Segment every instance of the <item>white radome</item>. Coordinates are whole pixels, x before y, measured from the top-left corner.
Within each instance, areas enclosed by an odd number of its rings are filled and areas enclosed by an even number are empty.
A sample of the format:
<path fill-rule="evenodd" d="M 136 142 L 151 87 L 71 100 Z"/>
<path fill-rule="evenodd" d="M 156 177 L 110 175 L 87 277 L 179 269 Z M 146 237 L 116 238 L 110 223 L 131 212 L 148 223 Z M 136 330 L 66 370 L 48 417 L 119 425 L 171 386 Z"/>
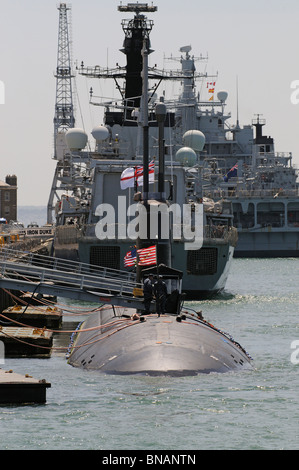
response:
<path fill-rule="evenodd" d="M 222 90 L 223 91 L 219 91 L 217 94 L 217 97 L 219 100 L 220 101 L 223 103 L 225 102 L 228 96 L 228 93 L 226 91 Z"/>
<path fill-rule="evenodd" d="M 109 136 L 109 132 L 107 128 L 108 127 L 102 126 L 104 125 L 100 125 L 95 127 L 94 127 L 91 132 L 92 135 L 96 141 L 102 141 L 106 140 Z"/>
<path fill-rule="evenodd" d="M 204 147 L 205 143 L 205 137 L 203 133 L 201 131 L 197 130 L 189 130 L 184 134 L 183 138 L 184 146 L 189 147 L 195 151 L 202 151 Z"/>
<path fill-rule="evenodd" d="M 67 144 L 70 150 L 78 151 L 84 149 L 87 143 L 88 139 L 88 137 L 84 130 L 79 128 L 72 128 L 67 131 L 65 136 Z"/>
<path fill-rule="evenodd" d="M 197 161 L 197 157 L 196 153 L 192 148 L 188 147 L 181 147 L 176 153 L 175 157 L 175 161 L 179 162 L 185 166 L 189 166 L 190 167 L 195 165 Z"/>

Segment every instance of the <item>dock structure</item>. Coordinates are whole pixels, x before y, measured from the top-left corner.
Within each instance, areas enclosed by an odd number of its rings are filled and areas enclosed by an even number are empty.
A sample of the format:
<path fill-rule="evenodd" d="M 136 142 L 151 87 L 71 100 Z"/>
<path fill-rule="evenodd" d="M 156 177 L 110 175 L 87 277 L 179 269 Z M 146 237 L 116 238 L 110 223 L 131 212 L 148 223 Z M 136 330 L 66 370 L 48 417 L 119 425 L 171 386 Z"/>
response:
<path fill-rule="evenodd" d="M 44 329 L 25 327 L 0 327 L 0 340 L 5 349 L 5 357 L 50 357 L 53 343 L 53 333 Z"/>
<path fill-rule="evenodd" d="M 27 306 L 15 305 L 7 308 L 8 309 L 3 310 L 2 315 L 0 315 L 0 324 L 6 324 L 10 326 L 15 326 L 16 322 L 21 322 L 22 324 L 34 327 L 41 328 L 57 329 L 61 328 L 63 315 L 62 310 L 55 307 L 45 306 Z M 8 323 L 12 320 L 11 324 Z"/>
<path fill-rule="evenodd" d="M 0 272 L 0 288 L 59 296 L 76 300 L 134 308 L 144 310 L 144 299 L 140 294 L 142 287 L 136 280 L 136 274 L 93 265 L 64 260 L 42 255 L 33 255 L 29 253 L 6 250 L 0 250 L 1 267 Z M 151 309 L 153 312 L 155 307 L 153 302 Z"/>
<path fill-rule="evenodd" d="M 11 370 L 6 371 L 0 368 L 0 404 L 3 405 L 26 404 L 42 404 L 46 402 L 46 389 L 51 387 L 51 384 L 44 379 L 36 379 L 27 374 L 23 375 L 16 373 Z"/>

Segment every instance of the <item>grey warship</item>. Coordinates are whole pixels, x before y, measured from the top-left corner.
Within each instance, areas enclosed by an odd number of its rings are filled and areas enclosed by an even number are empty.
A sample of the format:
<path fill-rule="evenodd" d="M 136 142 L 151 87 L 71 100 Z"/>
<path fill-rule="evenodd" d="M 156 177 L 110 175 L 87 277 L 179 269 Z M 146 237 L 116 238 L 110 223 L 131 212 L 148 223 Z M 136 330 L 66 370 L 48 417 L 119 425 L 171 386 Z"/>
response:
<path fill-rule="evenodd" d="M 221 373 L 251 369 L 251 358 L 241 346 L 226 334 L 207 322 L 198 314 L 183 308 L 182 280 L 184 276 L 183 272 L 172 267 L 171 244 L 170 236 L 166 241 L 162 236 L 162 224 L 158 225 L 158 230 L 153 240 L 149 224 L 146 239 L 138 238 L 137 245 L 140 250 L 144 249 L 155 242 L 160 263 L 149 268 L 138 265 L 137 272 L 138 281 L 144 280 L 147 276 L 155 274 L 164 280 L 168 295 L 165 308 L 161 313 L 157 307 L 159 302 L 158 298 L 150 303 L 150 312 L 145 314 L 144 309 L 136 309 L 107 305 L 88 317 L 78 328 L 71 345 L 68 361 L 71 366 L 100 371 L 109 374 L 144 374 L 152 376 L 162 375 L 173 376 L 187 376 L 205 373 Z M 143 191 L 138 200 L 146 209 L 144 223 L 149 220 L 148 216 L 151 205 L 158 203 L 164 205 L 168 205 L 165 195 L 165 148 L 163 144 L 163 128 L 167 114 L 165 105 L 161 103 L 156 106 L 155 112 L 159 127 L 159 162 L 158 191 L 154 195 L 149 192 L 149 173 L 144 171 Z M 143 36 L 143 96 L 147 103 L 147 63 L 148 43 Z M 143 124 L 143 169 L 148 168 L 149 159 L 148 146 L 148 130 L 146 120 Z M 146 5 L 141 6 L 146 12 Z"/>
<path fill-rule="evenodd" d="M 299 195 L 298 168 L 293 163 L 292 152 L 277 152 L 274 137 L 265 135 L 263 131 L 267 120 L 260 114 L 256 114 L 250 123 L 241 125 L 239 120 L 238 87 L 237 82 L 237 118 L 235 123 L 230 122 L 231 113 L 227 111 L 228 92 L 218 87 L 218 75 L 208 76 L 197 71 L 196 63 L 201 62 L 200 70 L 205 70 L 208 58 L 203 56 L 197 57 L 191 54 L 191 45 L 180 48 L 181 57 L 170 57 L 169 61 L 180 62 L 183 76 L 183 90 L 178 99 L 167 102 L 168 107 L 176 114 L 178 123 L 173 138 L 173 142 L 179 143 L 182 135 L 190 128 L 202 131 L 206 139 L 204 148 L 200 155 L 199 163 L 202 169 L 202 184 L 203 196 L 216 201 L 224 200 L 232 202 L 233 214 L 233 225 L 238 231 L 238 241 L 234 251 L 234 257 L 299 257 Z"/>
<path fill-rule="evenodd" d="M 121 174 L 129 168 L 137 168 L 142 164 L 144 103 L 142 99 L 142 38 L 146 37 L 149 53 L 153 52 L 150 47 L 150 33 L 154 23 L 142 13 L 156 11 L 156 7 L 140 3 L 118 7 L 120 12 L 134 14 L 133 18 L 122 20 L 122 26 L 125 36 L 122 52 L 126 55 L 127 66 L 110 69 L 101 66 L 89 67 L 82 62 L 77 71 L 80 76 L 98 80 L 107 79 L 114 80 L 120 95 L 120 100 L 98 99 L 90 89 L 90 104 L 104 110 L 104 123 L 94 127 L 90 145 L 86 132 L 75 126 L 72 103 L 72 74 L 68 57 L 64 55 L 67 49 L 66 24 L 67 5 L 60 4 L 62 55 L 58 57 L 57 74 L 57 92 L 54 125 L 56 169 L 50 193 L 48 208 L 48 223 L 55 221 L 55 236 L 52 253 L 57 257 L 78 260 L 85 263 L 120 270 L 124 269 L 124 258 L 135 243 L 127 236 L 119 236 L 122 226 L 128 224 L 132 218 L 122 216 L 135 201 L 137 188 L 131 187 L 123 190 L 120 186 Z M 184 238 L 172 239 L 172 266 L 183 272 L 183 291 L 190 300 L 208 298 L 224 290 L 237 241 L 237 230 L 233 226 L 232 203 L 227 200 L 214 201 L 210 198 L 202 197 L 201 170 L 198 163 L 203 134 L 189 127 L 184 128 L 186 132 L 179 132 L 181 117 L 168 110 L 165 122 L 165 194 L 170 205 L 177 205 L 182 209 L 185 204 L 193 208 L 201 203 L 204 212 L 203 245 L 197 250 L 185 251 Z M 160 99 L 157 95 L 158 86 L 162 81 L 183 80 L 187 73 L 179 71 L 172 73 L 151 67 L 148 72 L 149 86 L 148 111 L 149 159 L 154 162 L 156 176 L 158 169 L 156 154 L 158 150 L 158 126 L 155 116 L 155 106 Z M 115 210 L 116 234 L 114 239 L 98 239 L 97 228 L 100 218 L 97 208 L 105 204 L 111 204 Z M 157 191 L 157 176 L 150 185 L 152 193 Z M 120 206 L 119 201 L 125 194 L 126 206 Z M 188 73 L 188 81 L 192 80 L 193 70 Z"/>

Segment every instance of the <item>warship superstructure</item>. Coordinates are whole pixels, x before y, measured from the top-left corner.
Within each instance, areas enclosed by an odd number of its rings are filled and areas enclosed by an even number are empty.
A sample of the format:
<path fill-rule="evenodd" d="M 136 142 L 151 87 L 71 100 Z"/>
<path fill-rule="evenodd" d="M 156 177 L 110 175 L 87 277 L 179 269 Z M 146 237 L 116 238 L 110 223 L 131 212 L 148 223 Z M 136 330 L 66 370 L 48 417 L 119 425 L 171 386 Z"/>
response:
<path fill-rule="evenodd" d="M 205 158 L 205 178 L 204 193 L 210 197 L 217 199 L 225 198 L 233 203 L 234 225 L 238 231 L 238 243 L 234 253 L 234 257 L 299 257 L 299 195 L 297 177 L 298 172 L 292 163 L 292 153 L 275 153 L 274 141 L 272 137 L 263 135 L 262 129 L 266 122 L 261 116 L 257 115 L 252 121 L 252 125 L 241 128 L 237 125 L 230 130 L 235 144 L 241 136 L 239 152 L 225 154 L 220 157 L 212 153 Z M 227 142 L 223 136 L 223 143 Z"/>
<path fill-rule="evenodd" d="M 276 152 L 274 138 L 262 134 L 266 121 L 261 115 L 255 115 L 250 124 L 240 126 L 237 109 L 237 120 L 235 124 L 230 124 L 231 113 L 226 112 L 228 93 L 221 89 L 216 93 L 217 77 L 209 77 L 196 72 L 196 60 L 206 61 L 206 58 L 190 56 L 191 46 L 186 46 L 180 50 L 185 53 L 179 59 L 181 63 L 181 70 L 185 77 L 183 81 L 183 90 L 179 99 L 168 103 L 175 114 L 177 123 L 173 140 L 177 145 L 182 134 L 189 129 L 198 129 L 205 134 L 205 146 L 200 154 L 199 165 L 202 171 L 202 195 L 217 201 L 225 199 L 233 204 L 234 224 L 238 231 L 238 242 L 234 252 L 235 257 L 299 257 L 299 202 L 298 169 L 293 165 L 291 152 Z M 197 93 L 197 89 L 201 89 L 201 93 Z"/>
<path fill-rule="evenodd" d="M 183 272 L 183 290 L 189 299 L 201 299 L 220 292 L 225 286 L 237 240 L 237 231 L 233 226 L 232 204 L 227 200 L 214 201 L 202 195 L 202 171 L 199 161 L 205 138 L 203 133 L 189 126 L 189 119 L 182 125 L 186 113 L 180 108 L 179 114 L 171 110 L 171 104 L 157 95 L 159 82 L 170 80 L 183 81 L 186 89 L 193 80 L 194 70 L 168 71 L 148 67 L 149 98 L 147 103 L 142 102 L 142 60 L 143 39 L 147 43 L 148 55 L 152 52 L 149 38 L 153 23 L 142 13 L 155 11 L 156 7 L 137 3 L 119 7 L 119 11 L 134 14 L 133 18 L 123 20 L 122 25 L 125 37 L 122 51 L 126 57 L 126 65 L 110 69 L 99 67 L 85 67 L 83 63 L 78 67 L 78 74 L 93 79 L 113 79 L 120 93 L 120 100 L 95 99 L 91 89 L 90 100 L 92 104 L 104 107 L 104 122 L 91 130 L 93 143 L 89 145 L 87 133 L 75 126 L 70 98 L 70 86 L 71 70 L 66 61 L 60 60 L 57 68 L 58 92 L 62 88 L 61 79 L 66 78 L 64 95 L 57 92 L 57 97 L 68 96 L 64 105 L 56 106 L 55 126 L 57 166 L 49 200 L 48 223 L 55 211 L 56 233 L 53 252 L 57 257 L 76 258 L 83 262 L 122 270 L 125 256 L 134 246 L 134 240 L 124 235 L 122 228 L 132 220 L 132 216 L 126 216 L 129 207 L 137 201 L 140 187 L 136 178 L 134 186 L 123 190 L 120 185 L 121 175 L 129 168 L 136 170 L 141 166 L 144 149 L 144 121 L 146 120 L 149 154 L 149 161 L 154 162 L 155 170 L 154 182 L 150 184 L 150 197 L 154 200 L 158 191 L 158 180 L 159 126 L 154 112 L 158 103 L 165 102 L 167 110 L 164 122 L 165 174 L 166 183 L 163 192 L 163 198 L 171 209 L 175 205 L 182 209 L 188 205 L 193 215 L 198 205 L 202 206 L 203 243 L 199 249 L 186 249 L 185 238 L 173 238 L 171 248 L 172 267 Z M 98 236 L 97 229 L 104 203 L 114 208 L 115 225 L 115 237 L 102 239 Z M 182 97 L 189 112 L 190 104 L 184 89 Z M 60 7 L 60 11 L 65 15 L 65 7 Z"/>

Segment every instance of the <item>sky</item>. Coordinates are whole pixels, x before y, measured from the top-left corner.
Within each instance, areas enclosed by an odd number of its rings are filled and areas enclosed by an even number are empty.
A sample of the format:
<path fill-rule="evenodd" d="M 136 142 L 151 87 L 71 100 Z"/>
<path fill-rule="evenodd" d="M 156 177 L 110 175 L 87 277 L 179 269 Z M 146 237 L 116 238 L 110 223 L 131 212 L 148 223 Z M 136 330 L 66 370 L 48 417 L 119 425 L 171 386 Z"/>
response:
<path fill-rule="evenodd" d="M 212 74 L 219 72 L 215 89 L 228 91 L 227 110 L 233 115 L 229 123 L 234 124 L 236 119 L 236 83 L 238 79 L 239 113 L 240 126 L 250 124 L 256 114 L 261 114 L 267 123 L 263 133 L 274 138 L 277 152 L 293 152 L 293 164 L 299 165 L 299 105 L 291 97 L 295 90 L 290 87 L 293 81 L 299 90 L 299 0 L 241 0 L 213 0 L 209 2 L 198 0 L 155 0 L 158 12 L 146 15 L 155 21 L 151 37 L 151 44 L 154 51 L 150 56 L 150 64 L 162 69 L 167 56 L 179 56 L 179 47 L 191 44 L 194 56 L 209 55 L 207 71 Z M 57 61 L 59 2 L 55 0 L 0 0 L 0 180 L 4 180 L 7 174 L 16 174 L 18 178 L 18 206 L 34 206 L 47 205 L 56 163 L 53 159 L 53 123 L 56 87 L 54 73 Z M 114 67 L 116 63 L 125 66 L 125 55 L 119 51 L 124 40 L 120 21 L 131 16 L 117 11 L 119 0 L 70 0 L 72 16 L 72 45 L 73 63 Z M 94 125 L 102 123 L 99 108 L 88 106 L 88 91 L 91 85 L 97 94 L 119 97 L 111 82 L 102 84 L 78 76 L 75 83 L 79 94 L 75 97 L 76 109 L 76 126 L 84 128 L 92 140 L 90 133 Z"/>

